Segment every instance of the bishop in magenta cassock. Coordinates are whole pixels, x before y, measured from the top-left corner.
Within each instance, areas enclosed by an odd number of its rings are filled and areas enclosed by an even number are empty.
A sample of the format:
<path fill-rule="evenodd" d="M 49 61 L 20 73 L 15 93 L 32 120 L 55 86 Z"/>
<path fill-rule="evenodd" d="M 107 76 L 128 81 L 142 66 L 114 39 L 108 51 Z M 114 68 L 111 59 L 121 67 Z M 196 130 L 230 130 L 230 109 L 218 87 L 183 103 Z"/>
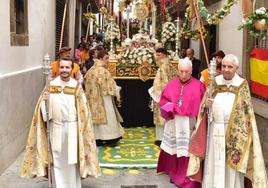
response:
<path fill-rule="evenodd" d="M 200 183 L 191 179 L 186 176 L 189 160 L 189 144 L 191 140 L 191 136 L 194 130 L 200 104 L 205 91 L 205 86 L 198 80 L 191 76 L 192 70 L 192 62 L 187 58 L 180 60 L 178 67 L 178 77 L 170 81 L 162 92 L 160 103 L 161 115 L 166 121 L 164 129 L 163 139 L 161 145 L 161 150 L 158 161 L 157 172 L 164 172 L 169 175 L 171 182 L 174 182 L 178 186 L 182 188 L 195 188 L 200 187 Z"/>

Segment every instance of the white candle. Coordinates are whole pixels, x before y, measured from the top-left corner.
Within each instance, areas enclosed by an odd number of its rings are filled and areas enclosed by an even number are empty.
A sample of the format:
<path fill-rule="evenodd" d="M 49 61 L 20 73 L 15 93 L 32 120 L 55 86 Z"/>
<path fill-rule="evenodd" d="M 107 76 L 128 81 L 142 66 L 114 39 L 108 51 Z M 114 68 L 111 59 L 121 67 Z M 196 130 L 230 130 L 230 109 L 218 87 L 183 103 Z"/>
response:
<path fill-rule="evenodd" d="M 96 18 L 96 24 L 99 24 L 99 14 L 97 14 L 99 13 L 95 14 Z M 99 31 L 99 28 L 97 26 L 96 28 L 96 33 L 100 32 Z"/>
<path fill-rule="evenodd" d="M 150 35 L 154 36 L 153 35 L 153 27 L 154 26 L 150 25 Z"/>
<path fill-rule="evenodd" d="M 155 38 L 155 34 L 156 22 L 156 7 L 153 3 L 152 14 L 152 38 Z"/>
<path fill-rule="evenodd" d="M 129 18 L 130 8 L 131 7 L 127 6 L 127 38 L 129 38 Z"/>
<path fill-rule="evenodd" d="M 99 26 L 100 24 L 100 29 L 102 29 L 102 22 L 103 16 L 104 15 L 100 14 L 100 22 Z"/>
<path fill-rule="evenodd" d="M 93 35 L 93 19 L 90 19 L 90 35 Z"/>

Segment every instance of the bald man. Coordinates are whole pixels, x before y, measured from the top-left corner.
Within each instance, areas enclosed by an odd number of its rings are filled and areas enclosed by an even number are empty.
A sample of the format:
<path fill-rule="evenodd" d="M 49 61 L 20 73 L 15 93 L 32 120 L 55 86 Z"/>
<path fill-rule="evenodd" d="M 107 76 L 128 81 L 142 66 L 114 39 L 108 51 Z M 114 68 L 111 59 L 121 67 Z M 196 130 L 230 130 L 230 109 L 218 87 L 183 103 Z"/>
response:
<path fill-rule="evenodd" d="M 200 72 L 201 61 L 198 59 L 194 57 L 194 50 L 192 48 L 188 48 L 186 51 L 186 57 L 187 57 L 191 60 L 192 64 L 192 76 L 197 79 L 199 79 L 200 75 L 201 70 Z"/>
<path fill-rule="evenodd" d="M 204 84 L 191 76 L 192 72 L 192 62 L 187 58 L 179 60 L 178 71 L 178 77 L 170 81 L 164 89 L 160 99 L 160 108 L 162 117 L 166 120 L 163 137 L 161 145 L 161 150 L 158 161 L 157 172 L 166 172 L 170 177 L 171 181 L 181 188 L 198 188 L 201 184 L 186 177 L 186 173 L 188 166 L 189 158 L 189 154 L 188 150 L 191 136 L 194 130 L 195 123 L 199 108 L 205 89 Z"/>

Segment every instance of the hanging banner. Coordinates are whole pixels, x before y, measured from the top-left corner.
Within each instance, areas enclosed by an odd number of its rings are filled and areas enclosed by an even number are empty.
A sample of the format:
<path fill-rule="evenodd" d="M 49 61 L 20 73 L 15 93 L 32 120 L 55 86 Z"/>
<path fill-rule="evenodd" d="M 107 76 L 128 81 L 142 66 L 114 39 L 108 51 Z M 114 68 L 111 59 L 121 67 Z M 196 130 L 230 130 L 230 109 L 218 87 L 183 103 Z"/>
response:
<path fill-rule="evenodd" d="M 161 10 L 162 14 L 162 17 L 165 18 L 165 14 L 166 4 L 166 0 L 161 0 L 161 6 L 162 12 Z"/>
<path fill-rule="evenodd" d="M 268 99 L 268 49 L 262 49 L 256 48 L 252 50 L 250 57 L 250 84 L 252 93 L 263 97 L 267 99 Z"/>

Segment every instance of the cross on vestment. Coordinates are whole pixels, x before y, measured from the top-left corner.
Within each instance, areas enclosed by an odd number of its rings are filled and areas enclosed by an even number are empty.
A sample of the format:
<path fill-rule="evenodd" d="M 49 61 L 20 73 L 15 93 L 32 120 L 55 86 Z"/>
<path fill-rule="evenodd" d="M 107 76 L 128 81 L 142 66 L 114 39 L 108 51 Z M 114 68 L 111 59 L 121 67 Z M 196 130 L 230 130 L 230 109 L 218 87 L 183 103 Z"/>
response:
<path fill-rule="evenodd" d="M 221 138 L 224 138 L 224 135 L 220 134 L 220 130 L 218 128 L 217 133 L 218 134 L 214 135 L 216 142 L 215 140 L 215 144 L 220 151 L 221 151 L 222 141 L 221 143 Z M 221 155 L 220 154 L 222 153 L 218 152 L 218 156 L 219 154 L 218 159 L 221 160 Z"/>
<path fill-rule="evenodd" d="M 180 135 L 184 136 L 186 133 L 186 132 L 182 130 L 180 133 Z"/>

